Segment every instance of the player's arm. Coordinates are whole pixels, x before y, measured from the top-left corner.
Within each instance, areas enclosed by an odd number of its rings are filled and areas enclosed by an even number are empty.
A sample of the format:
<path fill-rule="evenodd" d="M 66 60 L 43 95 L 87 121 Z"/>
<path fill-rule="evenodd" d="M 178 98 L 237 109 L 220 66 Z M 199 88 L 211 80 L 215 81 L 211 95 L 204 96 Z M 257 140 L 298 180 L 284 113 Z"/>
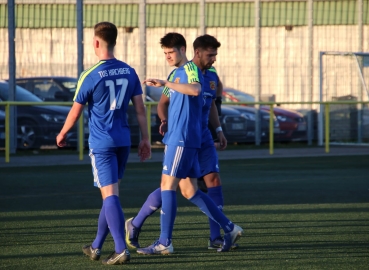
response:
<path fill-rule="evenodd" d="M 215 102 L 213 99 L 209 114 L 209 120 L 210 124 L 216 131 L 217 136 L 220 144 L 220 149 L 223 150 L 227 147 L 227 141 L 222 130 L 221 125 L 219 120 L 218 111 L 215 104 Z"/>
<path fill-rule="evenodd" d="M 221 115 L 221 111 L 222 97 L 223 89 L 223 85 L 219 78 L 218 79 L 218 84 L 216 94 L 215 104 L 218 112 L 219 117 Z"/>
<path fill-rule="evenodd" d="M 72 107 L 68 114 L 68 115 L 62 129 L 56 138 L 56 142 L 59 147 L 62 147 L 66 145 L 66 136 L 69 131 L 75 124 L 78 120 L 83 110 L 84 107 L 85 106 L 77 102 L 74 102 Z"/>
<path fill-rule="evenodd" d="M 137 119 L 140 129 L 141 135 L 141 139 L 140 143 L 138 147 L 138 155 L 140 156 L 140 160 L 143 161 L 150 157 L 151 155 L 151 143 L 149 142 L 148 127 L 147 122 L 146 113 L 142 97 L 142 95 L 137 95 L 132 97 L 132 102 L 136 112 Z"/>
<path fill-rule="evenodd" d="M 172 82 L 166 80 L 152 79 L 147 79 L 142 83 L 145 83 L 150 86 L 159 87 L 163 87 L 161 86 L 167 87 L 183 94 L 189 95 L 192 96 L 198 96 L 201 92 L 201 85 L 199 82 L 185 83 L 187 84 L 182 83 L 178 83 Z"/>
<path fill-rule="evenodd" d="M 163 92 L 159 101 L 157 109 L 158 115 L 161 120 L 161 124 L 159 128 L 159 133 L 164 136 L 167 131 L 168 111 L 170 101 L 169 94 L 169 90 L 168 88 L 164 88 Z"/>

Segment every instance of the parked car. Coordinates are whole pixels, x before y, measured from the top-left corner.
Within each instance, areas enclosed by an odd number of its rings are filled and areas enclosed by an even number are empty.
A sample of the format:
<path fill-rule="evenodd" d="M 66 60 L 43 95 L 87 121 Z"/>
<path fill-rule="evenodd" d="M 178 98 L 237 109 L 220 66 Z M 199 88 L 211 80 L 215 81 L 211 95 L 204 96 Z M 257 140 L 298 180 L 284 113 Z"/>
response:
<path fill-rule="evenodd" d="M 252 107 L 235 105 L 222 105 L 222 114 L 224 108 L 231 108 L 235 109 L 241 113 L 241 115 L 247 119 L 246 128 L 246 142 L 255 142 L 255 131 L 256 113 L 256 109 Z M 260 109 L 261 129 L 261 142 L 265 142 L 269 141 L 269 122 L 270 116 L 269 112 Z M 276 117 L 274 115 L 273 122 L 273 128 L 274 140 L 278 137 L 280 133 L 279 123 Z"/>
<path fill-rule="evenodd" d="M 38 106 L 34 105 L 30 106 L 25 106 L 16 106 L 17 124 L 17 149 L 29 149 L 38 148 L 42 145 L 56 145 L 56 137 L 63 126 L 70 109 L 68 106 L 51 106 L 45 105 Z M 16 85 L 15 101 L 28 102 L 43 102 L 42 100 L 22 87 Z M 0 101 L 9 101 L 9 84 L 4 81 L 0 81 Z M 67 141 L 68 146 L 77 146 L 77 124 L 71 131 L 68 136 Z M 85 121 L 86 127 L 85 131 L 88 132 L 87 125 L 87 116 Z M 0 111 L 4 111 L 4 106 L 0 106 Z M 86 137 L 85 143 L 87 143 L 87 135 Z"/>
<path fill-rule="evenodd" d="M 17 78 L 16 80 L 16 84 L 26 89 L 44 101 L 72 101 L 77 87 L 78 79 L 73 77 L 43 76 L 39 77 Z"/>
<path fill-rule="evenodd" d="M 283 108 L 278 106 L 273 108 L 274 114 L 279 122 L 279 126 L 280 132 L 276 134 L 275 141 L 299 141 L 307 139 L 307 125 L 306 121 L 304 117 L 300 112 Z M 223 102 L 255 102 L 255 98 L 251 95 L 235 89 L 229 88 L 223 88 Z M 260 106 L 260 110 L 269 112 L 270 108 L 269 106 Z"/>
<path fill-rule="evenodd" d="M 17 85 L 21 86 L 30 92 L 36 95 L 41 99 L 45 101 L 73 101 L 78 81 L 78 79 L 73 77 L 65 77 L 43 76 L 38 77 L 18 78 L 16 80 Z M 136 147 L 140 141 L 140 132 L 135 110 L 133 106 L 129 106 L 127 111 L 127 115 L 128 123 L 130 127 L 131 135 L 131 144 Z M 151 132 L 152 142 L 160 141 L 162 137 L 159 133 L 160 120 L 156 114 L 156 107 L 154 112 L 151 115 Z M 148 96 L 147 101 L 152 101 Z"/>
<path fill-rule="evenodd" d="M 247 137 L 247 121 L 246 117 L 242 116 L 240 112 L 230 106 L 222 106 L 222 114 L 219 119 L 224 133 L 229 143 L 243 142 L 247 142 L 248 138 Z M 150 86 L 146 86 L 146 95 L 154 101 L 159 101 L 162 93 L 163 88 L 159 88 Z M 211 126 L 210 129 L 215 140 L 217 137 L 215 131 Z"/>

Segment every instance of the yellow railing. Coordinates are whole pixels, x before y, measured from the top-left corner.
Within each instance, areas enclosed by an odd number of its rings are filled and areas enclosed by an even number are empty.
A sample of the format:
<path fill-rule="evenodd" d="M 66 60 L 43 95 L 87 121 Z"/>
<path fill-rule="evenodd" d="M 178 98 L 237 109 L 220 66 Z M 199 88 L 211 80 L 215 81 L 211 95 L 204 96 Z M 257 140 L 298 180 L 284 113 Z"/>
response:
<path fill-rule="evenodd" d="M 325 122 L 325 152 L 329 154 L 329 139 L 330 123 L 329 115 L 330 105 L 341 104 L 348 104 L 352 105 L 363 104 L 369 104 L 368 100 L 367 102 L 350 101 L 335 101 L 333 102 L 225 102 L 222 104 L 237 105 L 266 105 L 270 107 L 269 132 L 269 153 L 272 155 L 274 152 L 274 112 L 273 107 L 277 104 L 298 105 L 319 104 L 324 105 L 325 119 L 324 124 Z M 10 106 L 26 106 L 35 105 L 39 106 L 46 105 L 72 106 L 73 102 L 22 102 L 11 101 L 7 102 L 0 102 L 0 106 L 5 106 L 5 162 L 10 162 L 10 121 L 9 116 Z M 79 129 L 79 146 L 78 144 L 79 159 L 83 161 L 84 139 L 84 131 L 84 125 L 83 114 L 81 114 L 78 127 Z M 144 102 L 147 107 L 146 113 L 148 124 L 148 129 L 150 141 L 151 141 L 151 109 L 153 105 L 157 105 L 159 102 Z"/>

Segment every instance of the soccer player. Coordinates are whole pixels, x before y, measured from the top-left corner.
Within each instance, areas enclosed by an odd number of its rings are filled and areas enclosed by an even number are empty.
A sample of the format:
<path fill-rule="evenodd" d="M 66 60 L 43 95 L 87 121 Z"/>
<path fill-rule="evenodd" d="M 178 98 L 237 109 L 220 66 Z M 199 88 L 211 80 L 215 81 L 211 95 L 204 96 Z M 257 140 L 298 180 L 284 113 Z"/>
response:
<path fill-rule="evenodd" d="M 147 248 L 136 249 L 139 254 L 168 254 L 173 253 L 172 234 L 177 207 L 176 190 L 179 185 L 183 194 L 193 203 L 199 207 L 208 217 L 214 220 L 221 226 L 225 233 L 223 245 L 217 251 L 228 251 L 241 235 L 243 231 L 240 227 L 232 223 L 218 208 L 216 204 L 205 194 L 197 189 L 196 180 L 201 174 L 198 159 L 198 152 L 201 147 L 202 138 L 202 108 L 206 98 L 201 87 L 203 83 L 203 77 L 200 70 L 192 61 L 188 61 L 186 55 L 186 42 L 183 36 L 177 33 L 167 33 L 160 42 L 169 65 L 177 67 L 169 76 L 169 80 L 148 79 L 143 82 L 158 87 L 164 86 L 170 97 L 165 99 L 163 94 L 158 106 L 158 113 L 163 122 L 161 131 L 166 132 L 163 141 L 165 145 L 161 185 L 161 189 L 155 192 L 161 193 L 162 204 L 161 215 L 161 231 L 160 238 Z M 200 42 L 195 51 L 195 57 L 200 55 L 200 50 L 209 50 L 210 54 L 216 55 L 217 47 L 205 45 Z M 162 129 L 168 123 L 167 131 Z"/>
<path fill-rule="evenodd" d="M 208 195 L 215 203 L 219 209 L 223 209 L 223 197 L 221 180 L 219 173 L 218 158 L 211 133 L 208 127 L 208 119 L 212 126 L 217 128 L 217 134 L 220 146 L 223 151 L 227 147 L 227 142 L 223 134 L 219 121 L 216 103 L 216 98 L 222 89 L 222 85 L 214 67 L 212 66 L 216 59 L 217 51 L 221 44 L 217 40 L 214 36 L 205 35 L 197 38 L 194 42 L 194 50 L 199 50 L 199 53 L 191 60 L 200 68 L 204 78 L 203 93 L 203 97 L 204 101 L 202 109 L 202 126 L 201 147 L 199 153 L 199 160 L 202 178 L 208 188 Z M 126 234 L 126 243 L 132 248 L 140 248 L 138 239 L 140 231 L 146 219 L 161 207 L 161 189 L 159 188 L 149 195 L 136 217 L 128 219 L 125 224 Z M 224 241 L 221 235 L 219 224 L 209 217 L 210 233 L 210 237 L 208 243 L 208 249 L 217 249 L 221 247 Z M 159 112 L 162 120 L 161 133 L 165 133 L 167 126 L 167 121 L 168 117 L 167 112 L 169 104 L 169 88 L 164 88 L 163 95 L 161 99 L 162 108 Z M 206 49 L 209 45 L 216 50 L 209 52 Z M 188 200 L 187 193 L 182 193 Z"/>
<path fill-rule="evenodd" d="M 97 235 L 91 245 L 87 245 L 82 248 L 83 252 L 93 260 L 99 260 L 101 249 L 109 231 L 114 239 L 115 251 L 104 260 L 102 264 L 122 264 L 130 261 L 130 255 L 124 237 L 124 216 L 119 197 L 119 183 L 123 176 L 130 150 L 130 133 L 126 113 L 130 100 L 135 108 L 142 138 L 137 149 L 141 162 L 150 157 L 151 149 L 148 135 L 146 115 L 142 97 L 142 90 L 140 82 L 135 70 L 125 63 L 116 59 L 113 55 L 117 37 L 117 29 L 114 24 L 107 22 L 100 22 L 94 26 L 93 48 L 99 60 L 97 64 L 83 72 L 79 79 L 73 105 L 62 129 L 56 139 L 58 146 L 63 147 L 69 130 L 73 127 L 83 110 L 84 106 L 88 103 L 90 133 L 89 138 L 89 155 L 91 159 L 94 185 L 100 189 L 103 201 L 98 221 Z"/>

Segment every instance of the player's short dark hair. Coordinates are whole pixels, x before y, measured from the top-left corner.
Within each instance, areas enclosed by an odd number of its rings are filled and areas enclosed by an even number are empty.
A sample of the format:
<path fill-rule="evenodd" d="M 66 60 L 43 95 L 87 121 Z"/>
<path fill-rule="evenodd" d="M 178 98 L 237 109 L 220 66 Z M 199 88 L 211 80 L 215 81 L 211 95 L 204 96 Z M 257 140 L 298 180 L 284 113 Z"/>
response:
<path fill-rule="evenodd" d="M 173 32 L 169 33 L 168 32 L 165 36 L 160 39 L 160 43 L 162 48 L 177 48 L 178 50 L 182 47 L 185 47 L 186 50 L 186 42 L 185 38 L 181 34 Z"/>
<path fill-rule="evenodd" d="M 205 49 L 203 50 L 210 49 L 216 49 L 220 47 L 221 45 L 221 43 L 213 36 L 207 34 L 197 37 L 193 43 L 193 46 L 194 50 L 199 49 Z"/>
<path fill-rule="evenodd" d="M 108 46 L 109 49 L 113 49 L 116 44 L 116 41 L 118 33 L 117 28 L 113 23 L 107 22 L 99 22 L 101 23 L 97 23 L 94 27 L 94 35 L 100 38 L 106 42 L 107 42 Z"/>

